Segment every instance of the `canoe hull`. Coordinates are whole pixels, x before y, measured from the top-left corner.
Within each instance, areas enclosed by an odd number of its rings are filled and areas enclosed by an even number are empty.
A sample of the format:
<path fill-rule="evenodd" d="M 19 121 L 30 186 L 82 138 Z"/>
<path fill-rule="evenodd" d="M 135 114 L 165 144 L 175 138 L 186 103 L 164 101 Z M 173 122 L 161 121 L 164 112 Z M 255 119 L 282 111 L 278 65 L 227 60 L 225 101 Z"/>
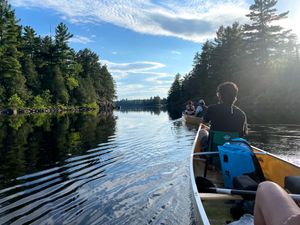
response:
<path fill-rule="evenodd" d="M 185 114 L 183 115 L 185 123 L 191 125 L 199 126 L 202 121 L 202 118 L 190 115 Z"/>
<path fill-rule="evenodd" d="M 203 176 L 204 172 L 204 162 L 198 157 L 194 156 L 194 153 L 202 152 L 201 151 L 199 136 L 199 131 L 206 126 L 201 124 L 199 128 L 196 136 L 191 154 L 190 166 L 191 174 L 192 193 L 194 206 L 195 210 L 199 212 L 195 214 L 200 216 L 200 222 L 197 222 L 197 224 L 203 224 L 207 225 L 212 224 L 222 224 L 221 221 L 225 222 L 230 215 L 226 215 L 225 216 L 226 212 L 218 218 L 213 217 L 215 213 L 211 213 L 217 207 L 219 212 L 221 212 L 221 206 L 216 206 L 216 204 L 221 205 L 223 204 L 219 204 L 222 200 L 222 195 L 220 198 L 220 202 L 216 203 L 215 199 L 219 196 L 212 196 L 213 194 L 209 196 L 204 196 L 207 198 L 200 198 L 195 181 L 195 177 L 199 176 Z M 258 160 L 263 171 L 265 178 L 278 184 L 282 187 L 284 187 L 284 176 L 300 176 L 300 167 L 289 162 L 279 157 L 267 152 L 252 146 L 253 151 L 255 152 Z M 222 187 L 223 179 L 219 172 L 210 171 L 207 178 L 211 179 L 218 187 Z"/>

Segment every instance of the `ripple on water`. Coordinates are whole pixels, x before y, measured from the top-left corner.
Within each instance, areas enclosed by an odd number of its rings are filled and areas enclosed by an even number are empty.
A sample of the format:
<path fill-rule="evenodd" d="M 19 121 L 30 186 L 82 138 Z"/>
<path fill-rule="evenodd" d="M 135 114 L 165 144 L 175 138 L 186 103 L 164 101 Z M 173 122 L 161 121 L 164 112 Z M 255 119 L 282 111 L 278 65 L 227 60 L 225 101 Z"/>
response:
<path fill-rule="evenodd" d="M 10 188 L 7 188 L 1 191 L 0 206 L 0 218 L 1 224 L 16 224 L 31 223 L 53 211 L 60 212 L 61 213 L 79 205 L 81 205 L 87 200 L 80 191 L 82 187 L 93 181 L 98 181 L 106 176 L 105 171 L 110 165 L 117 162 L 121 155 L 115 155 L 112 150 L 97 148 L 90 153 L 80 156 L 69 158 L 63 166 L 16 178 L 24 183 Z"/>
<path fill-rule="evenodd" d="M 183 125 L 182 120 L 170 121 L 166 113 L 162 113 L 159 115 L 142 112 L 123 113 L 117 112 L 118 118 L 115 131 L 103 142 L 95 145 L 80 154 L 69 157 L 50 168 L 16 178 L 17 183 L 0 191 L 0 224 L 153 224 L 193 224 L 192 206 L 190 193 L 189 160 L 190 152 L 196 132 L 196 128 L 189 128 Z M 298 148 L 299 144 L 300 129 L 293 127 L 291 132 L 286 132 L 283 136 L 279 132 L 290 129 L 264 126 L 257 127 L 253 126 L 249 140 L 260 147 L 274 149 L 279 146 L 281 150 L 276 153 L 285 155 L 289 158 L 300 158 Z M 289 152 L 285 143 L 289 143 Z"/>
<path fill-rule="evenodd" d="M 101 143 L 79 155 L 70 157 L 51 168 L 15 178 L 19 184 L 0 190 L 0 224 L 145 224 L 186 224 L 190 219 L 190 207 L 188 169 L 188 157 L 195 133 L 195 131 L 186 130 L 179 119 L 176 123 L 170 122 L 165 113 L 161 118 L 155 115 L 144 114 L 145 119 L 134 118 L 130 119 L 120 113 L 116 133 L 108 137 L 106 143 Z M 138 119 L 137 123 L 133 122 Z"/>

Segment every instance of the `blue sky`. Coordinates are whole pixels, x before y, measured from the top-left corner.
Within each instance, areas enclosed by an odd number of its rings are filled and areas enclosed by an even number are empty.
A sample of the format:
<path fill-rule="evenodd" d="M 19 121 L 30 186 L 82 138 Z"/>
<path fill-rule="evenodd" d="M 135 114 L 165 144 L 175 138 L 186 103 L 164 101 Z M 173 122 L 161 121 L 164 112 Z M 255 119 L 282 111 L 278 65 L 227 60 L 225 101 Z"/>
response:
<path fill-rule="evenodd" d="M 127 99 L 148 98 L 155 96 L 166 97 L 170 86 L 177 72 L 183 75 L 191 71 L 193 58 L 196 52 L 201 50 L 201 46 L 204 41 L 214 38 L 215 32 L 220 25 L 231 25 L 234 21 L 238 21 L 242 24 L 247 22 L 246 14 L 254 0 L 131 0 L 9 0 L 10 3 L 16 11 L 17 17 L 21 19 L 21 24 L 31 26 L 41 35 L 53 34 L 58 23 L 64 22 L 74 36 L 70 42 L 70 46 L 78 50 L 88 47 L 100 56 L 100 62 L 107 65 L 116 82 L 118 99 L 129 98 Z M 280 12 L 290 10 L 289 18 L 281 22 L 282 26 L 291 29 L 300 37 L 300 26 L 296 26 L 300 18 L 300 1 L 294 0 L 279 0 L 277 7 Z"/>

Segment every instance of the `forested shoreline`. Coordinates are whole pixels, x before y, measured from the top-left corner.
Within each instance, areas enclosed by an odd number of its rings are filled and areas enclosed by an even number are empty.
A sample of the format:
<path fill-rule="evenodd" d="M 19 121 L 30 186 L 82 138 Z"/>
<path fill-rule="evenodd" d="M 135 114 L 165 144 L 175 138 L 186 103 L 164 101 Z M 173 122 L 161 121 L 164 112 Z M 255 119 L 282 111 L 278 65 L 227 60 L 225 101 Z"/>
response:
<path fill-rule="evenodd" d="M 54 111 L 66 110 L 95 109 L 102 105 L 106 105 L 112 102 L 115 97 L 115 83 L 111 75 L 106 66 L 101 64 L 98 55 L 89 49 L 84 49 L 77 52 L 67 44 L 73 36 L 68 30 L 67 26 L 61 22 L 56 28 L 54 34 L 44 36 L 38 35 L 32 27 L 19 25 L 19 21 L 7 0 L 0 0 L 0 105 L 0 110 L 9 109 L 16 109 L 21 112 L 28 111 L 30 112 L 38 110 L 43 111 L 48 110 L 49 112 Z"/>
<path fill-rule="evenodd" d="M 288 12 L 278 13 L 276 9 L 277 0 L 255 0 L 249 9 L 249 14 L 245 15 L 251 20 L 249 24 L 241 25 L 237 22 L 227 27 L 222 26 L 217 30 L 215 40 L 207 41 L 202 45 L 201 51 L 197 52 L 194 58 L 192 70 L 187 74 L 183 76 L 177 74 L 168 94 L 167 103 L 168 109 L 171 111 L 181 110 L 184 105 L 188 100 L 192 100 L 196 102 L 200 99 L 205 99 L 206 103 L 213 104 L 217 102 L 215 91 L 218 84 L 225 81 L 234 81 L 239 87 L 239 93 L 237 105 L 245 110 L 251 122 L 260 122 L 271 123 L 275 122 L 286 123 L 299 123 L 300 119 L 298 113 L 300 110 L 300 74 L 299 44 L 297 38 L 290 30 L 286 30 L 274 23 L 288 17 Z"/>
<path fill-rule="evenodd" d="M 132 100 L 124 99 L 114 102 L 117 107 L 126 108 L 148 108 L 146 107 L 153 108 L 161 108 L 166 106 L 166 100 L 165 98 L 161 98 L 158 96 L 154 96 L 156 97 L 150 97 L 150 99 L 136 99 Z"/>

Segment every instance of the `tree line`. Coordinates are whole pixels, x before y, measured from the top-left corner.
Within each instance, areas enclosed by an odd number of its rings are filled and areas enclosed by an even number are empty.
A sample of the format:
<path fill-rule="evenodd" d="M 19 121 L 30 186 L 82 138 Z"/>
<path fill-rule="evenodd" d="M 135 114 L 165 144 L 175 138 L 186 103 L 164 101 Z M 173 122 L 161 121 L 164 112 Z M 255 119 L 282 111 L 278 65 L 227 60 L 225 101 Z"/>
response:
<path fill-rule="evenodd" d="M 181 110 L 183 106 L 188 100 L 192 100 L 196 101 L 202 98 L 209 104 L 216 103 L 217 100 L 215 92 L 217 85 L 226 81 L 233 81 L 240 87 L 238 104 L 247 112 L 251 120 L 256 121 L 262 120 L 267 123 L 267 119 L 287 122 L 296 120 L 300 122 L 296 112 L 300 110 L 300 92 L 299 85 L 300 79 L 299 72 L 300 68 L 299 49 L 299 45 L 296 35 L 290 30 L 286 30 L 275 23 L 281 20 L 287 18 L 288 12 L 278 13 L 276 8 L 277 0 L 255 0 L 249 9 L 249 13 L 246 15 L 251 23 L 242 25 L 236 22 L 229 26 L 220 26 L 216 33 L 214 40 L 209 40 L 204 43 L 201 50 L 195 54 L 192 71 L 183 76 L 177 74 L 169 90 L 167 100 L 167 105 L 169 110 Z"/>
<path fill-rule="evenodd" d="M 37 34 L 33 27 L 19 25 L 19 21 L 7 0 L 0 0 L 0 104 L 0 108 L 21 108 L 28 107 L 41 109 L 54 106 L 87 106 L 96 107 L 100 102 L 112 101 L 115 97 L 115 83 L 110 73 L 105 65 L 101 65 L 98 55 L 89 49 L 84 49 L 77 52 L 67 44 L 73 36 L 69 31 L 66 25 L 61 23 L 56 27 L 54 35 L 47 35 L 43 37 Z"/>
<path fill-rule="evenodd" d="M 130 108 L 147 107 L 151 107 L 158 108 L 162 107 L 166 105 L 166 99 L 164 98 L 162 99 L 158 96 L 154 96 L 156 97 L 150 97 L 150 99 L 135 99 L 133 100 L 123 99 L 115 102 L 116 106 L 118 106 L 122 108 Z"/>

